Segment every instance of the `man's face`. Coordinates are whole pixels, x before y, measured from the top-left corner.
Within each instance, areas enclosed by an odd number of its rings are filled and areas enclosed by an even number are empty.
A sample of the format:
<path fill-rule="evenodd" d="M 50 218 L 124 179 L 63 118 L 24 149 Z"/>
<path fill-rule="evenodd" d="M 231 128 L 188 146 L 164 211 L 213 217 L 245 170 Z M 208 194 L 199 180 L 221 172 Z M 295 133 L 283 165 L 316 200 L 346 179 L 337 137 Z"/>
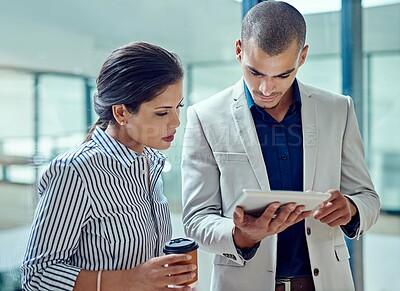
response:
<path fill-rule="evenodd" d="M 300 66 L 304 63 L 307 53 L 308 48 L 306 45 L 299 54 L 297 43 L 294 40 L 287 50 L 280 54 L 275 56 L 270 56 L 260 48 L 251 40 L 247 42 L 242 51 L 242 46 L 239 39 L 236 43 L 236 55 L 241 65 L 245 82 L 250 91 L 254 101 L 257 105 L 263 108 L 267 111 L 273 110 L 279 112 L 280 109 L 284 110 L 287 107 L 283 104 L 291 104 L 293 97 L 290 90 Z"/>

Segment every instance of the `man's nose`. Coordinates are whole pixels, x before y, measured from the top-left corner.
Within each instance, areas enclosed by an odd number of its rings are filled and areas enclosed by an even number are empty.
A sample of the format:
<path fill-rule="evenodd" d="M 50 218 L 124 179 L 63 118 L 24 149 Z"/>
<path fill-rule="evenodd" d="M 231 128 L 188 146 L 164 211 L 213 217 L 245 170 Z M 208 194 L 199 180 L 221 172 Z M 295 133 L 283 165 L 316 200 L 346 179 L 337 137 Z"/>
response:
<path fill-rule="evenodd" d="M 273 93 L 274 89 L 274 86 L 273 81 L 267 78 L 263 78 L 259 86 L 259 91 L 265 96 L 269 96 Z"/>

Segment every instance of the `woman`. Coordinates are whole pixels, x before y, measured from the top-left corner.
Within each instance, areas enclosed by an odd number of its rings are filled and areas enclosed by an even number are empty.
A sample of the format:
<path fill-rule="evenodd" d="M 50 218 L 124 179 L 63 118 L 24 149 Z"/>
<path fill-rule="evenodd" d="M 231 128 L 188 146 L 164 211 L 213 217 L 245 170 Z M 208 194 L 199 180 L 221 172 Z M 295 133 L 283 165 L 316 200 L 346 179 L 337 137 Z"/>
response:
<path fill-rule="evenodd" d="M 94 106 L 99 118 L 84 144 L 78 148 L 56 157 L 44 173 L 38 185 L 40 199 L 35 215 L 22 268 L 22 283 L 25 290 L 166 290 L 168 285 L 183 284 L 194 277 L 195 266 L 184 262 L 191 258 L 186 255 L 174 255 L 162 256 L 163 245 L 171 238 L 171 220 L 167 202 L 162 189 L 161 173 L 165 158 L 159 151 L 169 148 L 179 125 L 179 109 L 183 106 L 182 89 L 183 70 L 177 56 L 157 46 L 146 43 L 133 43 L 113 51 L 104 64 L 97 79 L 97 93 L 94 98 Z M 187 286 L 182 290 L 191 290 Z M 184 264 L 170 266 L 175 263 Z"/>

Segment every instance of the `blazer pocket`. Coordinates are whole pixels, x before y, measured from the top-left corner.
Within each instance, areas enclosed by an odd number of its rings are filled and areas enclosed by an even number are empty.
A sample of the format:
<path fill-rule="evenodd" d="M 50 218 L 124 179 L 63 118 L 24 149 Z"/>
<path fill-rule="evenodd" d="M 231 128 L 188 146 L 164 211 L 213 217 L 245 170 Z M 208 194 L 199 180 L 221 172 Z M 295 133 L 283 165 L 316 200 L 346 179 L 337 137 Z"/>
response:
<path fill-rule="evenodd" d="M 233 161 L 238 162 L 247 162 L 249 161 L 246 153 L 242 153 L 224 152 L 214 152 L 214 154 L 215 158 L 218 163 L 225 162 L 231 162 Z"/>
<path fill-rule="evenodd" d="M 339 246 L 335 246 L 335 254 L 338 261 L 350 260 L 350 255 L 348 249 L 346 245 L 337 245 Z"/>

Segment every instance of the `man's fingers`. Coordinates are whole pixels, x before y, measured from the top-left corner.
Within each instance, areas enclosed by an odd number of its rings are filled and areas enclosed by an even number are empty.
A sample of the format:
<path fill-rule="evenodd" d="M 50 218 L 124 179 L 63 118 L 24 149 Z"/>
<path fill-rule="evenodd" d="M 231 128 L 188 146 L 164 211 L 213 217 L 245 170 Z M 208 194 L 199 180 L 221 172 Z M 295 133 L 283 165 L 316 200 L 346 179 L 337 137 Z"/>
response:
<path fill-rule="evenodd" d="M 297 223 L 302 220 L 312 215 L 313 212 L 311 211 L 304 211 L 298 216 L 297 217 L 293 224 Z"/>
<path fill-rule="evenodd" d="M 326 202 L 325 205 L 321 208 L 317 209 L 314 213 L 314 218 L 318 220 L 320 220 L 325 217 L 329 215 L 335 211 L 337 209 L 331 201 L 328 202 Z"/>
<path fill-rule="evenodd" d="M 241 207 L 237 206 L 233 214 L 233 220 L 235 225 L 239 227 L 241 227 L 244 223 L 244 211 Z"/>
<path fill-rule="evenodd" d="M 274 220 L 277 221 L 282 222 L 282 223 L 287 221 L 291 214 L 295 212 L 296 210 L 296 204 L 294 203 L 289 203 L 281 207 L 279 212 L 277 215 Z"/>
<path fill-rule="evenodd" d="M 256 220 L 262 224 L 267 223 L 269 223 L 271 219 L 275 217 L 276 212 L 280 206 L 280 203 L 278 202 L 271 202 L 264 211 L 263 214 Z"/>
<path fill-rule="evenodd" d="M 299 221 L 298 218 L 304 212 L 305 206 L 303 205 L 298 205 L 289 215 L 287 219 L 288 222 L 292 222 L 294 223 L 298 221 Z"/>

